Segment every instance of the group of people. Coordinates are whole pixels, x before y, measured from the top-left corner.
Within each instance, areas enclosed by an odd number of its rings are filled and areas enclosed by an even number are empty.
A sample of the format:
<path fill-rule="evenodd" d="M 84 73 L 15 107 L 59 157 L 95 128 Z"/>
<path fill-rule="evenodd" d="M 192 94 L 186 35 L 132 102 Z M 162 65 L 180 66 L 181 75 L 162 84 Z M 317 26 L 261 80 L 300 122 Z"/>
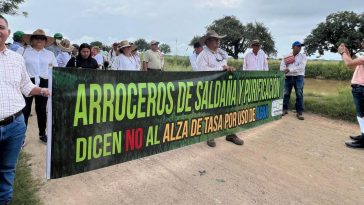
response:
<path fill-rule="evenodd" d="M 159 42 L 154 40 L 150 42 L 150 50 L 146 51 L 141 62 L 137 51 L 137 47 L 125 40 L 118 43 L 114 43 L 111 50 L 108 54 L 100 54 L 99 48 L 93 47 L 86 43 L 79 45 L 71 45 L 70 41 L 63 38 L 62 34 L 57 33 L 52 37 L 47 36 L 42 29 L 38 29 L 31 34 L 25 34 L 20 31 L 15 32 L 13 36 L 14 42 L 7 48 L 5 43 L 10 34 L 10 30 L 7 20 L 0 14 L 0 205 L 8 204 L 12 198 L 12 190 L 15 174 L 15 168 L 20 151 L 24 141 L 26 128 L 31 110 L 33 99 L 35 97 L 35 108 L 38 120 L 39 135 L 40 141 L 47 142 L 46 127 L 46 106 L 49 93 L 48 88 L 48 70 L 52 67 L 71 67 L 78 68 L 99 69 L 103 66 L 113 70 L 129 70 L 164 71 L 164 61 L 163 56 L 158 47 Z M 285 74 L 285 79 L 283 109 L 283 115 L 288 114 L 288 106 L 292 89 L 295 88 L 296 98 L 296 115 L 299 120 L 304 120 L 303 92 L 305 69 L 307 58 L 301 51 L 303 44 L 297 41 L 291 44 L 292 51 L 282 59 L 280 68 Z M 218 34 L 214 31 L 208 31 L 201 39 L 199 43 L 194 44 L 194 52 L 190 59 L 193 71 L 222 71 L 235 72 L 236 68 L 229 66 L 227 62 L 228 54 L 220 46 L 221 39 L 225 37 Z M 361 132 L 359 136 L 351 136 L 353 141 L 346 142 L 347 146 L 355 148 L 364 148 L 364 57 L 352 59 L 346 46 L 342 44 L 338 49 L 345 63 L 355 70 L 352 82 L 354 100 Z M 259 40 L 253 40 L 250 44 L 251 50 L 245 55 L 243 67 L 244 71 L 269 71 L 267 57 L 262 48 Z M 226 140 L 238 145 L 243 145 L 244 141 L 235 134 L 226 135 Z M 209 139 L 206 144 L 211 147 L 216 147 L 215 139 Z M 108 63 L 104 64 L 105 58 Z"/>

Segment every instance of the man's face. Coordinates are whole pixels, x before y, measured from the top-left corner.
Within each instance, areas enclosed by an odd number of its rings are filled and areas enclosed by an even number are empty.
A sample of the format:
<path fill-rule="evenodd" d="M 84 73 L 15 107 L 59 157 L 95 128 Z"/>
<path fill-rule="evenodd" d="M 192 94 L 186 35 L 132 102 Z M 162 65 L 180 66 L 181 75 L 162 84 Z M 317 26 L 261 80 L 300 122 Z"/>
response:
<path fill-rule="evenodd" d="M 253 44 L 251 47 L 254 53 L 257 53 L 260 49 L 261 45 L 259 44 Z"/>
<path fill-rule="evenodd" d="M 10 34 L 10 30 L 9 30 L 7 25 L 5 21 L 5 20 L 0 18 L 0 49 L 4 47 L 5 45 L 5 43 Z"/>
<path fill-rule="evenodd" d="M 158 50 L 158 44 L 152 44 L 151 47 L 152 50 Z"/>
<path fill-rule="evenodd" d="M 294 46 L 293 49 L 293 53 L 299 53 L 300 52 L 302 47 L 300 46 Z"/>
<path fill-rule="evenodd" d="M 97 55 L 98 52 L 96 48 L 92 48 L 91 51 L 92 56 L 93 55 Z"/>
<path fill-rule="evenodd" d="M 218 49 L 220 46 L 220 39 L 216 38 L 210 38 L 206 41 L 206 45 L 209 49 L 214 50 Z"/>
<path fill-rule="evenodd" d="M 203 50 L 203 47 L 199 47 L 195 48 L 195 53 L 198 54 Z"/>

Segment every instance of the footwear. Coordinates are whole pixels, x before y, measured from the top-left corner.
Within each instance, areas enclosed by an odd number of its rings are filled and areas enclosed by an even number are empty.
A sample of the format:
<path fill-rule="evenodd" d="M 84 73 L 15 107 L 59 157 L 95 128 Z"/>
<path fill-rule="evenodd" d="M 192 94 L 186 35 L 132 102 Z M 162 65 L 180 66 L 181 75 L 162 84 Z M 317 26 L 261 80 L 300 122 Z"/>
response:
<path fill-rule="evenodd" d="M 355 136 L 350 136 L 350 139 L 357 141 L 361 139 L 362 135 L 359 135 Z"/>
<path fill-rule="evenodd" d="M 42 142 L 47 143 L 47 135 L 41 135 L 39 138 Z"/>
<path fill-rule="evenodd" d="M 304 120 L 304 117 L 302 113 L 297 113 L 297 115 L 296 115 L 299 120 Z"/>
<path fill-rule="evenodd" d="M 227 135 L 226 138 L 227 141 L 230 141 L 237 145 L 243 145 L 244 143 L 244 141 L 238 137 L 237 136 L 236 134 L 230 134 L 232 135 Z"/>
<path fill-rule="evenodd" d="M 354 141 L 347 141 L 346 140 L 345 145 L 351 148 L 364 148 L 364 142 Z"/>
<path fill-rule="evenodd" d="M 288 114 L 288 110 L 287 109 L 283 109 L 282 117 L 283 116 L 285 115 Z"/>
<path fill-rule="evenodd" d="M 208 140 L 207 141 L 207 145 L 210 147 L 216 147 L 216 143 L 214 139 L 210 139 Z"/>

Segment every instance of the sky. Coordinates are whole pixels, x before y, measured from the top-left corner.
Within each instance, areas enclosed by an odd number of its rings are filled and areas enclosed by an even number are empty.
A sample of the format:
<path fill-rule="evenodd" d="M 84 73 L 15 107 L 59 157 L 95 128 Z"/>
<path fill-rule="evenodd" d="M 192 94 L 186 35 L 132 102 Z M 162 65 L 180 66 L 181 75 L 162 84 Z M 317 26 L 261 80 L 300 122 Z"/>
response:
<path fill-rule="evenodd" d="M 232 14 L 244 24 L 252 22 L 262 22 L 270 31 L 276 44 L 278 53 L 277 58 L 285 55 L 291 51 L 291 43 L 297 40 L 302 41 L 320 23 L 325 21 L 326 16 L 337 11 L 353 11 L 357 13 L 363 13 L 363 0 L 306 0 L 302 1 L 284 0 L 184 0 L 180 1 L 174 0 L 104 0 L 25 0 L 25 3 L 21 4 L 19 10 L 28 12 L 30 16 L 6 16 L 9 22 L 9 26 L 12 31 L 22 30 L 27 33 L 31 33 L 38 28 L 44 29 L 47 35 L 53 36 L 55 32 L 60 32 L 73 43 L 89 43 L 97 40 L 109 45 L 124 40 L 133 41 L 141 37 L 148 41 L 157 40 L 171 46 L 172 54 L 185 55 L 190 55 L 194 49 L 187 45 L 196 34 L 202 36 L 206 31 L 206 27 L 216 20 Z M 340 59 L 338 54 L 326 54 L 319 59 Z M 12 42 L 10 37 L 7 42 Z"/>

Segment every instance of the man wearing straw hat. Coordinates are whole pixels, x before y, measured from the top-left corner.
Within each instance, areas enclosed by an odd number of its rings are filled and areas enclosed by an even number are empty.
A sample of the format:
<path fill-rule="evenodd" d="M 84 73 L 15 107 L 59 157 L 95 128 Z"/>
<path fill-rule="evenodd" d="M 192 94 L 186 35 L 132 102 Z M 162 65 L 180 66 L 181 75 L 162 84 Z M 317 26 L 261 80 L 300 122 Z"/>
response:
<path fill-rule="evenodd" d="M 211 30 L 204 35 L 201 40 L 206 46 L 206 47 L 198 56 L 196 61 L 197 65 L 197 71 L 235 71 L 235 68 L 227 65 L 227 59 L 226 52 L 220 49 L 220 39 L 224 37 L 217 34 L 215 31 Z M 242 139 L 238 138 L 236 134 L 226 135 L 226 140 L 232 142 L 237 145 L 243 145 L 244 141 Z M 216 143 L 214 139 L 209 139 L 206 144 L 211 147 L 215 147 Z"/>
<path fill-rule="evenodd" d="M 247 52 L 244 58 L 243 69 L 243 70 L 248 71 L 268 71 L 268 66 L 267 57 L 265 53 L 261 48 L 261 44 L 259 40 L 253 40 L 250 44 L 250 46 L 252 50 Z"/>
<path fill-rule="evenodd" d="M 26 96 L 37 95 L 48 97 L 49 95 L 48 89 L 38 87 L 31 82 L 26 71 L 24 59 L 17 53 L 5 47 L 5 42 L 9 36 L 10 32 L 7 21 L 4 17 L 0 15 L 0 63 L 0 89 L 0 159 L 0 205 L 9 205 L 13 195 L 13 186 L 15 175 L 15 169 L 18 158 L 25 135 L 26 129 L 22 112 L 22 110 L 25 104 L 22 94 Z"/>
<path fill-rule="evenodd" d="M 146 51 L 144 54 L 143 63 L 143 69 L 146 71 L 162 71 L 164 62 L 163 57 L 160 52 L 158 47 L 159 43 L 158 41 L 152 40 L 150 43 L 150 47 L 151 49 Z"/>
<path fill-rule="evenodd" d="M 73 51 L 74 47 L 73 47 L 68 39 L 64 39 L 60 42 L 57 42 L 58 47 L 60 48 L 62 52 L 56 57 L 57 61 L 59 67 L 65 67 L 70 59 L 71 57 L 71 52 Z"/>

